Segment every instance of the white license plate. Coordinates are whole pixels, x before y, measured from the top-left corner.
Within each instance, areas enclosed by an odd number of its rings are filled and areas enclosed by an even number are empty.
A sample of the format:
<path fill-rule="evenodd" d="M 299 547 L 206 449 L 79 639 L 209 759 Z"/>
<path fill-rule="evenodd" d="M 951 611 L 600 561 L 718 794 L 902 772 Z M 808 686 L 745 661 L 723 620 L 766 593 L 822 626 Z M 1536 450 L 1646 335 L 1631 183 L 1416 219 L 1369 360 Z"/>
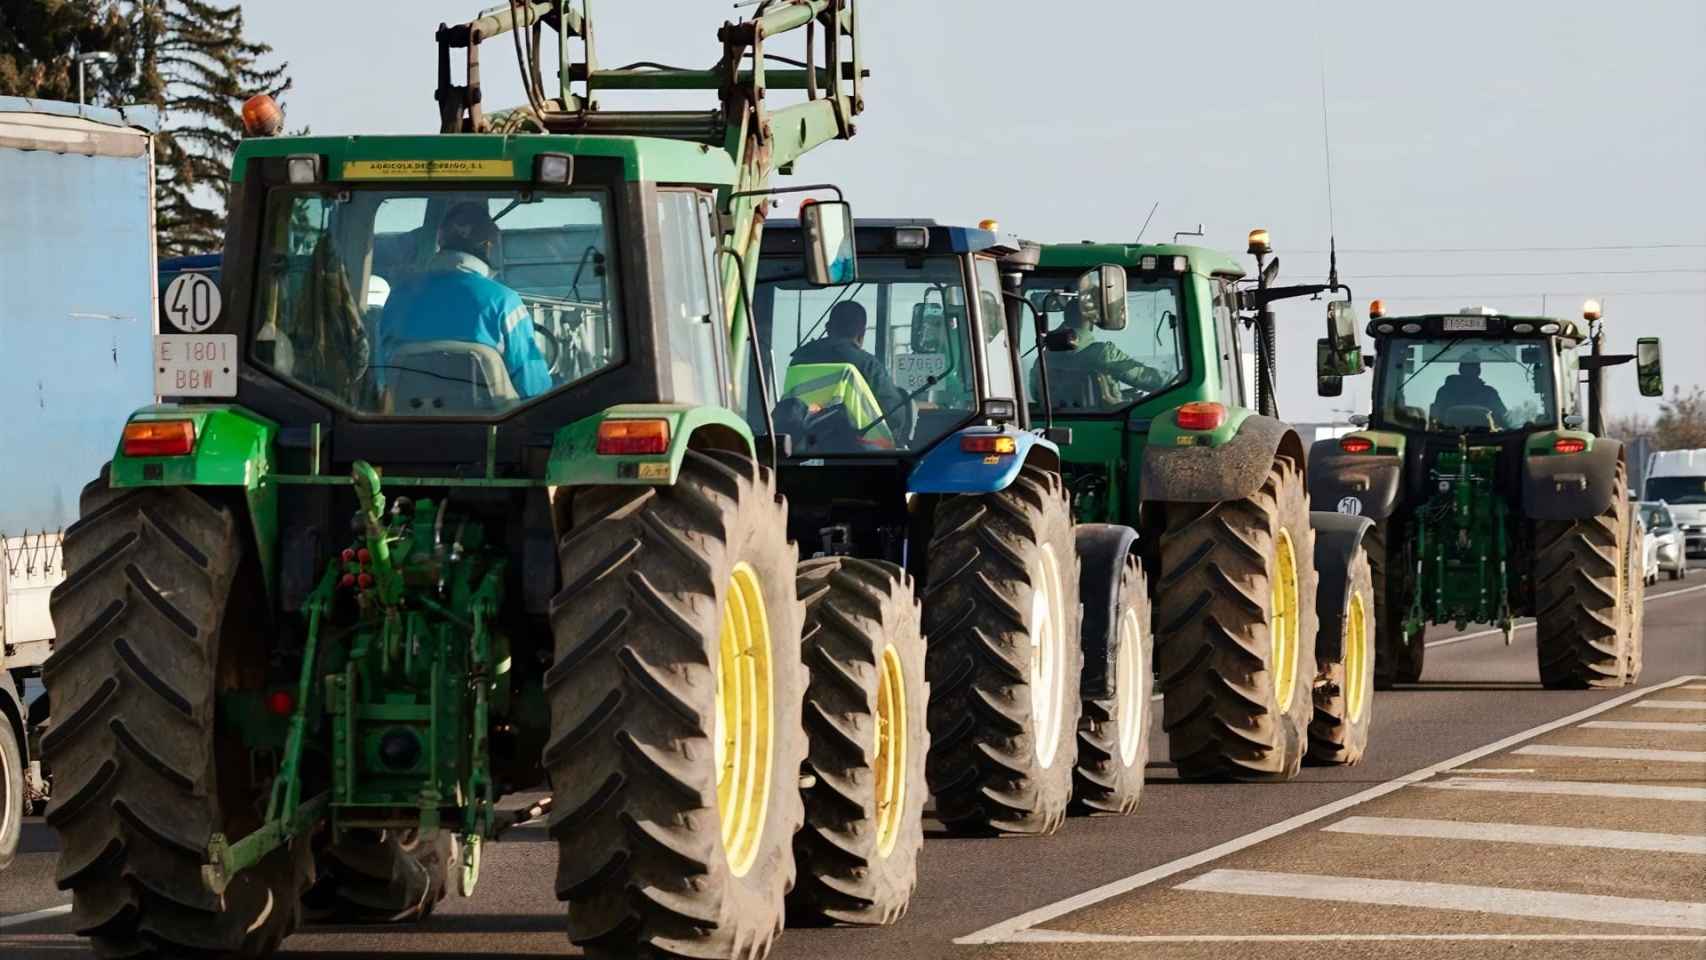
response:
<path fill-rule="evenodd" d="M 1448 316 L 1443 318 L 1442 329 L 1447 332 L 1483 332 L 1487 330 L 1487 324 L 1484 317 L 1460 317 Z"/>
<path fill-rule="evenodd" d="M 201 334 L 195 335 L 163 334 L 154 337 L 155 394 L 164 397 L 235 397 L 237 390 L 238 339 L 235 334 Z"/>

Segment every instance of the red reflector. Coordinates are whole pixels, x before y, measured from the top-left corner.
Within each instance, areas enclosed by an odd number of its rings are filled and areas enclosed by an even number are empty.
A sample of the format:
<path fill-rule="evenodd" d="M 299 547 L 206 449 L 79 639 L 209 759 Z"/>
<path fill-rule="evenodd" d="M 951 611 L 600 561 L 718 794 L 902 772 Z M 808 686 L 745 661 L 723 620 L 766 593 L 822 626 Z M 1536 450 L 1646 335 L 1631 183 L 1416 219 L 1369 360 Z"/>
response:
<path fill-rule="evenodd" d="M 969 435 L 962 437 L 961 446 L 963 452 L 994 455 L 1013 455 L 1016 451 L 1016 439 L 1010 436 L 998 435 Z"/>
<path fill-rule="evenodd" d="M 1371 440 L 1365 437 L 1347 436 L 1340 439 L 1340 446 L 1343 452 L 1356 454 L 1370 452 L 1374 446 Z"/>
<path fill-rule="evenodd" d="M 1226 419 L 1226 410 L 1222 404 L 1215 402 L 1190 402 L 1179 407 L 1177 413 L 1177 423 L 1181 429 L 1197 431 L 1212 430 L 1222 426 Z"/>
<path fill-rule="evenodd" d="M 639 419 L 609 419 L 601 423 L 597 431 L 596 453 L 600 455 L 628 455 L 661 454 L 667 452 L 669 441 L 669 425 L 667 420 Z"/>
<path fill-rule="evenodd" d="M 157 421 L 134 421 L 126 424 L 123 431 L 122 448 L 125 455 L 135 457 L 150 457 L 187 455 L 193 451 L 195 443 L 195 430 L 193 422 L 188 420 L 161 420 Z"/>
<path fill-rule="evenodd" d="M 294 711 L 294 700 L 291 694 L 285 691 L 275 691 L 267 696 L 266 707 L 269 712 L 279 716 L 288 716 Z"/>
<path fill-rule="evenodd" d="M 1586 442 L 1582 438 L 1557 438 L 1554 444 L 1554 451 L 1561 454 L 1573 454 L 1583 452 L 1586 448 Z"/>

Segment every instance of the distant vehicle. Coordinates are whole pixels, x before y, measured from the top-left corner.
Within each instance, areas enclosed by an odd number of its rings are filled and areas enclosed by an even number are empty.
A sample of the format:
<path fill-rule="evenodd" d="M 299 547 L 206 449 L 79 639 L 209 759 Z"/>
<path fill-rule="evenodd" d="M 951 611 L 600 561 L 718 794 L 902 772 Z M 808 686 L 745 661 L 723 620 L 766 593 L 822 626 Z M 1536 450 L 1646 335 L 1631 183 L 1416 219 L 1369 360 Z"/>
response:
<path fill-rule="evenodd" d="M 1667 573 L 1671 580 L 1683 580 L 1687 574 L 1687 561 L 1684 536 L 1667 504 L 1662 501 L 1644 501 L 1640 504 L 1641 518 L 1646 528 L 1646 555 L 1644 566 L 1648 583 L 1656 582 L 1661 571 Z"/>
<path fill-rule="evenodd" d="M 17 850 L 23 815 L 45 803 L 50 777 L 39 762 L 39 741 L 51 718 L 45 694 L 31 697 L 55 638 L 47 598 L 62 577 L 60 534 L 77 516 L 81 486 L 113 455 L 115 433 L 131 410 L 154 399 L 151 365 L 155 279 L 151 137 L 158 120 L 152 108 L 100 109 L 56 102 L 0 97 L 0 194 L 6 197 L 0 232 L 0 406 L 10 417 L 0 436 L 0 502 L 0 868 L 8 864 Z"/>
<path fill-rule="evenodd" d="M 1682 532 L 1686 542 L 1686 554 L 1690 556 L 1706 554 L 1706 449 L 1663 451 L 1652 454 L 1646 467 L 1643 501 L 1663 501 L 1667 505 L 1676 524 Z"/>

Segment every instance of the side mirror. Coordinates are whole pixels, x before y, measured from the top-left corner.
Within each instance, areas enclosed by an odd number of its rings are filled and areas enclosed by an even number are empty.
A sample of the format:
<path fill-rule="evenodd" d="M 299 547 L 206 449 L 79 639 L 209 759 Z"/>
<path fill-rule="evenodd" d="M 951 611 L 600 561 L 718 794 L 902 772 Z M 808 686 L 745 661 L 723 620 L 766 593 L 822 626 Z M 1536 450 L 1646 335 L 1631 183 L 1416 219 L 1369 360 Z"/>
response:
<path fill-rule="evenodd" d="M 801 217 L 805 239 L 804 252 L 806 280 L 815 286 L 831 286 L 849 284 L 857 278 L 857 268 L 853 220 L 850 204 L 842 201 L 817 201 L 802 207 Z"/>
<path fill-rule="evenodd" d="M 1319 338 L 1317 342 L 1317 391 L 1319 396 L 1328 397 L 1336 397 L 1341 395 L 1343 390 L 1343 377 L 1337 365 L 1339 354 L 1334 348 L 1334 342 L 1328 338 Z"/>
<path fill-rule="evenodd" d="M 1656 337 L 1642 337 L 1637 340 L 1636 357 L 1638 385 L 1641 395 L 1649 397 L 1661 396 L 1663 392 L 1661 341 Z"/>
<path fill-rule="evenodd" d="M 1318 348 L 1318 374 L 1341 377 L 1358 375 L 1364 368 L 1360 337 L 1359 318 L 1353 305 L 1347 301 L 1332 301 L 1327 306 L 1327 337 L 1322 341 L 1328 345 L 1329 356 L 1323 358 Z M 1337 396 L 1337 392 L 1325 395 Z M 1326 364 L 1331 363 L 1330 370 Z"/>
<path fill-rule="evenodd" d="M 1084 317 L 1103 330 L 1117 331 L 1125 329 L 1128 319 L 1126 274 L 1123 268 L 1113 264 L 1105 264 L 1082 275 L 1078 281 L 1078 302 Z"/>

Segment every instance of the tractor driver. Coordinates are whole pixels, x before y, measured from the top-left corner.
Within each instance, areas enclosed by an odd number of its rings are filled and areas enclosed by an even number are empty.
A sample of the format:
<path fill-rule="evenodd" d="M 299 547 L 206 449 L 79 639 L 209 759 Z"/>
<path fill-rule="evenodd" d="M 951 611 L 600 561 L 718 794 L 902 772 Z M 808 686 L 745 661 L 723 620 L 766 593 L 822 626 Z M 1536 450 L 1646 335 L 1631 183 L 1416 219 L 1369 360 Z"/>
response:
<path fill-rule="evenodd" d="M 911 404 L 907 403 L 907 396 L 894 384 L 885 367 L 876 357 L 862 348 L 867 326 L 867 312 L 860 303 L 844 299 L 833 306 L 827 319 L 825 337 L 804 344 L 793 352 L 791 364 L 842 363 L 853 366 L 864 379 L 884 412 L 890 429 L 898 437 L 911 437 Z"/>
<path fill-rule="evenodd" d="M 1066 350 L 1043 350 L 1031 372 L 1031 394 L 1041 396 L 1040 365 L 1047 358 L 1051 393 L 1056 407 L 1112 408 L 1124 404 L 1123 388 L 1128 387 L 1151 392 L 1165 385 L 1168 379 L 1164 374 L 1133 359 L 1111 342 L 1095 340 L 1095 324 L 1086 318 L 1074 298 L 1065 303 L 1063 323 L 1052 333 L 1058 341 L 1063 333 L 1072 345 Z"/>
<path fill-rule="evenodd" d="M 1434 408 L 1442 414 L 1454 406 L 1466 406 L 1483 408 L 1491 412 L 1495 423 L 1503 427 L 1506 423 L 1507 411 L 1496 389 L 1481 379 L 1481 363 L 1473 361 L 1459 363 L 1458 372 L 1446 377 L 1436 394 Z"/>
<path fill-rule="evenodd" d="M 500 240 L 500 231 L 482 202 L 463 202 L 451 207 L 440 224 L 437 237 L 438 249 L 421 278 L 391 294 L 384 311 L 384 342 L 389 348 L 406 341 L 461 340 L 494 348 L 502 358 L 517 393 L 524 398 L 547 392 L 553 385 L 549 367 L 535 340 L 530 313 L 517 292 L 491 278 L 494 249 Z"/>

